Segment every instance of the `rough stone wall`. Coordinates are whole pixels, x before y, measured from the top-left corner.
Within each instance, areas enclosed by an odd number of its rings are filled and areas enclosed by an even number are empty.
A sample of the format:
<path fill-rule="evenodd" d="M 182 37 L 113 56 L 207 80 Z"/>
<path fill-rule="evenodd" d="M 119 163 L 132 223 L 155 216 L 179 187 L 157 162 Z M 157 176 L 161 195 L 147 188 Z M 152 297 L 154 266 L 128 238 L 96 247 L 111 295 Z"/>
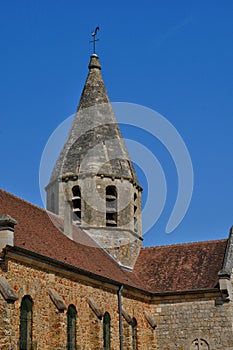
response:
<path fill-rule="evenodd" d="M 54 181 L 51 185 L 50 183 L 49 185 L 46 189 L 47 193 L 46 198 L 46 209 L 56 214 L 59 214 L 59 185 L 58 181 Z"/>
<path fill-rule="evenodd" d="M 106 177 L 102 178 L 99 176 L 90 177 L 80 178 L 79 179 L 66 182 L 60 182 L 59 187 L 59 215 L 64 216 L 64 210 L 63 203 L 66 201 L 72 203 L 72 188 L 77 185 L 79 185 L 81 189 L 82 205 L 82 226 L 93 227 L 106 227 L 106 186 L 115 186 L 117 190 L 118 228 L 120 228 L 134 231 L 134 193 L 137 193 L 137 203 L 138 235 L 141 236 L 141 193 L 132 183 L 125 179 L 114 179 Z"/>
<path fill-rule="evenodd" d="M 75 117 L 66 142 L 58 158 L 53 170 L 50 182 L 62 175 L 64 176 L 69 173 L 77 175 L 84 173 L 101 173 L 105 175 L 125 176 L 138 183 L 136 174 L 125 145 L 111 105 L 110 103 L 101 103 L 78 111 Z"/>
<path fill-rule="evenodd" d="M 156 305 L 154 308 L 154 313 L 153 315 L 157 323 L 156 334 L 159 350 L 233 350 L 233 332 L 232 323 L 233 319 L 232 306 L 231 302 L 216 306 L 214 299 L 199 300 L 192 300 L 188 301 L 184 299 L 178 302 Z M 199 338 L 199 345 L 195 345 L 198 341 Z"/>
<path fill-rule="evenodd" d="M 81 227 L 87 230 L 96 242 L 98 242 L 111 255 L 119 262 L 126 267 L 133 268 L 139 253 L 142 243 L 140 237 L 142 236 L 141 213 L 141 191 L 132 183 L 125 179 L 114 179 L 106 177 L 102 178 L 98 176 L 92 177 L 86 177 L 71 181 L 59 183 L 59 215 L 65 218 L 66 235 L 72 236 L 72 196 L 72 188 L 78 185 L 81 190 Z M 106 186 L 115 186 L 117 190 L 117 227 L 112 227 L 106 226 Z M 134 221 L 135 215 L 137 219 L 137 230 L 135 233 Z M 135 201 L 137 205 L 137 213 L 134 212 Z M 135 193 L 138 200 L 134 201 Z"/>
<path fill-rule="evenodd" d="M 66 350 L 67 336 L 67 311 L 59 312 L 49 297 L 48 289 L 52 288 L 61 296 L 67 307 L 71 304 L 75 305 L 77 312 L 77 350 L 103 349 L 103 321 L 97 318 L 88 303 L 88 298 L 92 298 L 96 305 L 104 312 L 108 311 L 111 317 L 111 350 L 119 350 L 119 319 L 117 293 L 113 290 L 79 281 L 78 276 L 74 279 L 65 277 L 60 274 L 51 273 L 48 268 L 43 270 L 11 260 L 8 263 L 8 272 L 1 272 L 11 285 L 18 296 L 18 300 L 14 303 L 7 303 L 0 294 L 0 349 L 7 350 L 18 350 L 19 333 L 20 305 L 23 296 L 30 295 L 33 300 L 33 341 L 37 346 L 36 350 Z M 233 311 L 232 302 L 216 303 L 215 298 L 206 298 L 199 301 L 195 295 L 192 299 L 184 299 L 177 301 L 169 301 L 158 304 L 152 304 L 138 300 L 129 295 L 123 295 L 122 300 L 123 308 L 131 317 L 137 320 L 138 349 L 149 350 L 233 350 L 233 330 L 232 325 Z M 124 350 L 132 350 L 132 327 L 123 317 L 123 338 Z M 144 317 L 144 311 L 148 312 L 156 322 L 157 327 L 154 331 Z M 196 344 L 195 340 L 200 340 L 200 346 Z"/>
<path fill-rule="evenodd" d="M 18 296 L 18 300 L 13 304 L 7 303 L 0 294 L 0 310 L 1 314 L 0 323 L 0 349 L 5 350 L 16 350 L 19 338 L 20 304 L 24 295 L 30 295 L 33 301 L 33 341 L 37 346 L 36 350 L 62 350 L 66 349 L 67 339 L 67 311 L 59 312 L 50 298 L 48 292 L 48 288 L 53 288 L 63 299 L 67 307 L 72 304 L 77 308 L 77 350 L 94 350 L 103 349 L 103 320 L 99 320 L 88 304 L 88 298 L 92 298 L 98 307 L 104 312 L 108 311 L 111 317 L 111 350 L 119 350 L 119 324 L 118 301 L 116 291 L 106 289 L 89 284 L 82 283 L 77 280 L 65 278 L 64 276 L 49 272 L 49 270 L 41 270 L 13 261 L 9 261 L 8 266 L 8 272 L 1 272 L 9 282 Z M 136 318 L 138 325 L 138 349 L 148 350 L 153 349 L 157 349 L 156 344 L 155 331 L 151 329 L 143 314 L 144 310 L 150 311 L 150 306 L 143 302 L 138 300 L 134 300 L 128 296 L 124 296 L 122 301 L 124 308 L 130 316 Z M 125 340 L 128 346 L 123 349 L 132 349 L 132 343 L 130 340 L 131 326 L 124 322 L 124 334 L 128 334 Z"/>

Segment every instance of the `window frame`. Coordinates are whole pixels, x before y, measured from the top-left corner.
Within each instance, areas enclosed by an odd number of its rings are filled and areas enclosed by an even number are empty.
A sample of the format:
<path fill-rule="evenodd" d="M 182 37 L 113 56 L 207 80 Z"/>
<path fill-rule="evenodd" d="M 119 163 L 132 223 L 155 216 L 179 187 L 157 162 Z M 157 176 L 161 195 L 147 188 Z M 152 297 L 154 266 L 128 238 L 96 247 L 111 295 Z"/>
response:
<path fill-rule="evenodd" d="M 111 227 L 117 227 L 118 223 L 117 204 L 117 199 L 118 195 L 116 186 L 112 185 L 108 185 L 105 190 L 106 204 L 106 226 Z"/>
<path fill-rule="evenodd" d="M 25 295 L 22 299 L 20 307 L 20 330 L 19 349 L 22 350 L 31 350 L 32 346 L 33 326 L 33 302 L 32 298 L 28 295 Z"/>
<path fill-rule="evenodd" d="M 132 348 L 133 350 L 137 350 L 138 349 L 137 340 L 137 320 L 133 317 L 131 325 L 132 335 Z"/>
<path fill-rule="evenodd" d="M 107 312 L 104 313 L 103 322 L 103 332 L 104 350 L 110 350 L 111 344 L 111 318 L 109 313 Z"/>
<path fill-rule="evenodd" d="M 70 350 L 76 350 L 77 348 L 76 336 L 77 330 L 77 312 L 76 307 L 72 304 L 68 306 L 67 313 L 67 349 Z"/>
<path fill-rule="evenodd" d="M 79 185 L 76 185 L 72 187 L 72 206 L 73 216 L 73 220 L 76 225 L 81 225 L 82 208 L 81 193 L 81 189 Z"/>

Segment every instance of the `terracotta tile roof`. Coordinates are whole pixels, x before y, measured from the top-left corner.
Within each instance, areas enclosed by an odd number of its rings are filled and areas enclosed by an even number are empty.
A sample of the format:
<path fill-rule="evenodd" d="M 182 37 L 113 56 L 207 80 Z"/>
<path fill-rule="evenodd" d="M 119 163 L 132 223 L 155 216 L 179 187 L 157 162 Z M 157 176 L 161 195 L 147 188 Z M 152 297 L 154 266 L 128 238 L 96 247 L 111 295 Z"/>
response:
<path fill-rule="evenodd" d="M 11 194 L 0 189 L 0 215 L 7 214 L 14 218 L 18 223 L 15 227 L 15 239 L 14 244 L 17 246 L 71 265 L 83 269 L 101 276 L 109 278 L 121 283 L 134 286 L 138 288 L 142 288 L 140 281 L 133 273 L 125 270 L 120 267 L 105 251 L 95 244 L 93 240 L 79 228 L 77 227 L 76 235 L 79 235 L 79 242 L 75 242 L 67 237 L 54 226 L 46 211 Z M 58 222 L 60 220 L 57 216 Z"/>
<path fill-rule="evenodd" d="M 226 239 L 222 240 L 165 246 L 160 246 L 148 248 L 142 248 L 132 273 L 123 269 L 83 231 L 78 226 L 75 232 L 76 239 L 78 236 L 78 242 L 72 241 L 62 233 L 55 227 L 44 209 L 42 209 L 11 194 L 0 189 L 0 215 L 7 214 L 16 219 L 18 223 L 15 227 L 15 246 L 17 246 L 56 260 L 110 279 L 120 283 L 156 293 L 215 288 L 218 280 L 218 272 L 222 267 L 227 241 Z M 53 214 L 53 218 L 62 226 L 62 222 L 60 218 Z"/>
<path fill-rule="evenodd" d="M 227 239 L 219 240 L 180 244 L 165 246 L 158 246 L 142 249 L 135 265 L 134 270 L 144 285 L 145 283 L 152 292 L 168 292 L 179 291 L 198 290 L 215 288 L 218 282 L 218 273 L 222 267 L 227 243 Z"/>

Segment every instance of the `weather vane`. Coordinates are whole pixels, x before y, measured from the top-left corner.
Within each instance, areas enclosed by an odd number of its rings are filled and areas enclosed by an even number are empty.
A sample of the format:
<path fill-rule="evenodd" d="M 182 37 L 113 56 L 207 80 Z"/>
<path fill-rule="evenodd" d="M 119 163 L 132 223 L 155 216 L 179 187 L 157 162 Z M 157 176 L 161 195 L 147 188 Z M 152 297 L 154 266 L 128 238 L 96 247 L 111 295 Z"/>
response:
<path fill-rule="evenodd" d="M 98 39 L 96 39 L 97 31 L 101 30 L 100 29 L 99 27 L 96 27 L 95 30 L 93 30 L 92 34 L 91 34 L 93 38 L 94 39 L 89 42 L 93 43 L 93 54 L 97 53 L 96 52 L 96 42 L 100 40 Z"/>

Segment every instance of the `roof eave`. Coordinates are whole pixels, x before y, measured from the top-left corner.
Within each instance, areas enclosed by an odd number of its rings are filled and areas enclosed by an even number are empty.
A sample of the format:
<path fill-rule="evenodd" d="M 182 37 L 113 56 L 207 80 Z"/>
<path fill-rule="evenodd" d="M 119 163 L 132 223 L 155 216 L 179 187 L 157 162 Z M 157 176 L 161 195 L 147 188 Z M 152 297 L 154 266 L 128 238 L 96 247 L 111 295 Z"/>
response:
<path fill-rule="evenodd" d="M 11 258 L 21 262 L 33 264 L 54 271 L 59 271 L 68 276 L 75 275 L 81 280 L 88 280 L 92 284 L 104 285 L 107 288 L 115 289 L 116 291 L 123 285 L 125 290 L 129 293 L 141 298 L 146 298 L 148 301 L 153 302 L 166 301 L 169 297 L 169 301 L 174 300 L 182 299 L 207 298 L 220 297 L 221 295 L 219 288 L 210 288 L 195 290 L 169 291 L 159 292 L 155 292 L 133 286 L 124 282 L 118 281 L 92 272 L 72 265 L 37 253 L 18 246 L 6 246 L 3 251 L 2 256 L 3 259 Z"/>

